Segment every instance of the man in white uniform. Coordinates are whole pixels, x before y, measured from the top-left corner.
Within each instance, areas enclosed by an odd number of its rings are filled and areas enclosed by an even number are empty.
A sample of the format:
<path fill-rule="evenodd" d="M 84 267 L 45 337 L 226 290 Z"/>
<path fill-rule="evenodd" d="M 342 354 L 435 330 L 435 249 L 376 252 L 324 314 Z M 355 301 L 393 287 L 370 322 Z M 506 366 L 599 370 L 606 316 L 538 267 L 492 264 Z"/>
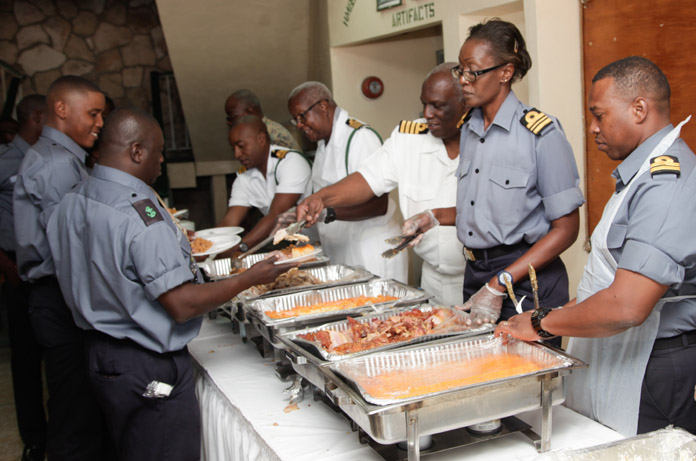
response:
<path fill-rule="evenodd" d="M 312 183 L 314 192 L 339 181 L 357 170 L 369 156 L 381 146 L 381 139 L 377 133 L 364 123 L 349 117 L 348 113 L 336 105 L 329 89 L 320 82 L 307 82 L 298 86 L 289 94 L 288 107 L 294 121 L 309 140 L 318 143 L 312 173 Z M 380 254 L 389 247 L 383 240 L 400 234 L 399 222 L 394 217 L 395 203 L 385 194 L 358 205 L 328 209 L 326 220 L 317 224 L 323 251 L 335 263 L 362 266 L 374 274 L 403 282 L 407 281 L 407 256 L 403 253 L 391 259 L 382 258 Z M 344 222 L 331 223 L 335 220 Z"/>
<path fill-rule="evenodd" d="M 578 290 L 578 298 L 561 309 L 544 308 L 516 316 L 498 326 L 496 335 L 510 334 L 527 341 L 554 336 L 571 336 L 568 353 L 589 363 L 589 369 L 576 370 L 568 380 L 567 405 L 627 436 L 653 431 L 671 424 L 696 434 L 696 404 L 694 397 L 696 377 L 696 242 L 693 237 L 696 185 L 696 157 L 679 135 L 683 122 L 675 128 L 670 122 L 670 86 L 663 72 L 646 58 L 633 56 L 607 65 L 595 75 L 589 95 L 590 129 L 600 150 L 613 160 L 622 160 L 613 173 L 617 187 L 591 237 L 592 248 Z"/>
<path fill-rule="evenodd" d="M 443 63 L 430 72 L 423 83 L 420 97 L 423 105 L 423 118 L 412 121 L 406 120 L 400 122 L 384 145 L 363 163 L 358 170 L 337 183 L 321 190 L 306 199 L 298 205 L 298 218 L 313 222 L 325 207 L 355 205 L 398 188 L 401 213 L 406 217 L 434 208 L 455 206 L 457 182 L 455 175 L 458 163 L 460 134 L 459 127 L 467 111 L 460 85 L 449 70 L 457 63 Z M 420 285 L 439 302 L 449 305 L 463 304 L 462 288 L 466 261 L 462 253 L 462 245 L 457 238 L 454 226 L 440 226 L 425 234 L 420 244 L 414 247 L 415 252 L 424 259 Z"/>
<path fill-rule="evenodd" d="M 230 253 L 245 251 L 268 236 L 273 227 L 277 216 L 292 207 L 303 197 L 307 196 L 310 191 L 311 166 L 308 160 L 299 153 L 280 146 L 272 145 L 265 125 L 260 117 L 252 116 L 243 116 L 229 129 L 229 140 L 234 149 L 235 156 L 242 164 L 232 187 L 228 210 L 218 226 L 238 226 L 247 215 L 251 207 L 257 208 L 265 215 L 243 238 L 239 244 L 231 249 Z"/>

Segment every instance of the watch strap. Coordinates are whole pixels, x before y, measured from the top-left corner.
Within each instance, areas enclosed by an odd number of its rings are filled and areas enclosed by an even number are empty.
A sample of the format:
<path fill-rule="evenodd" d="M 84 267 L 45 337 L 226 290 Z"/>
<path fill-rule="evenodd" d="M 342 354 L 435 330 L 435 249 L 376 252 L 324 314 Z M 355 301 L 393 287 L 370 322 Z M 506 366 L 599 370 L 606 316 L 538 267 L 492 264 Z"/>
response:
<path fill-rule="evenodd" d="M 544 330 L 541 326 L 541 320 L 547 316 L 551 312 L 552 308 L 542 308 L 534 311 L 531 316 L 531 324 L 537 335 L 545 339 L 552 338 L 556 336 Z"/>

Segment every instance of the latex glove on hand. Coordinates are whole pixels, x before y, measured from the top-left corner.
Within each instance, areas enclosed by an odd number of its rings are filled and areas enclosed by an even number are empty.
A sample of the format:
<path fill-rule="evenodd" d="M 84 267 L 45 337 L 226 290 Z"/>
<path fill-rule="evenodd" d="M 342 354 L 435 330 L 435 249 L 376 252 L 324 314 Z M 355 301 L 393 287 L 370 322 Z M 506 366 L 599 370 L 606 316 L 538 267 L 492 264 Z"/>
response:
<path fill-rule="evenodd" d="M 436 227 L 440 224 L 431 209 L 428 209 L 409 218 L 403 222 L 401 230 L 402 236 L 409 236 L 420 232 L 422 234 L 410 242 L 409 246 L 412 247 L 418 244 L 422 239 L 425 232 Z"/>
<path fill-rule="evenodd" d="M 280 214 L 276 217 L 276 221 L 273 229 L 269 235 L 275 235 L 278 230 L 286 228 L 293 223 L 297 222 L 297 212 L 295 207 L 293 207 L 288 210 Z"/>
<path fill-rule="evenodd" d="M 473 325 L 480 325 L 486 323 L 495 323 L 500 316 L 503 301 L 507 295 L 492 288 L 486 284 L 477 292 L 468 299 L 462 309 L 470 313 L 469 317 Z"/>

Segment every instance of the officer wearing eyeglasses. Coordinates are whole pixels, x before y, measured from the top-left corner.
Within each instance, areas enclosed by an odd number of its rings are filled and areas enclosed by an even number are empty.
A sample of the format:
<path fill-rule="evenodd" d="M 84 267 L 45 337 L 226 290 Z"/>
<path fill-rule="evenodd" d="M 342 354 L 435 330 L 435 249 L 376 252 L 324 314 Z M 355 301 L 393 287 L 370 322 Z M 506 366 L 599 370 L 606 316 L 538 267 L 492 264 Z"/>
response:
<path fill-rule="evenodd" d="M 463 244 L 467 263 L 464 281 L 464 309 L 470 309 L 473 321 L 478 323 L 505 320 L 516 313 L 511 301 L 505 299 L 506 279 L 512 283 L 517 297 L 527 296 L 522 306 L 525 311 L 533 308 L 531 286 L 527 277 L 529 262 L 536 268 L 541 304 L 568 301 L 568 276 L 559 255 L 576 240 L 579 228 L 579 207 L 584 203 L 573 153 L 558 120 L 519 101 L 511 88 L 511 83 L 524 77 L 531 65 L 524 38 L 512 23 L 496 19 L 472 27 L 459 55 L 459 65 L 451 70 L 461 83 L 467 105 L 473 107 L 470 119 L 462 126 L 456 208 L 437 209 L 415 216 L 403 224 L 415 221 L 417 231 L 426 231 L 437 224 L 456 225 L 458 237 Z"/>

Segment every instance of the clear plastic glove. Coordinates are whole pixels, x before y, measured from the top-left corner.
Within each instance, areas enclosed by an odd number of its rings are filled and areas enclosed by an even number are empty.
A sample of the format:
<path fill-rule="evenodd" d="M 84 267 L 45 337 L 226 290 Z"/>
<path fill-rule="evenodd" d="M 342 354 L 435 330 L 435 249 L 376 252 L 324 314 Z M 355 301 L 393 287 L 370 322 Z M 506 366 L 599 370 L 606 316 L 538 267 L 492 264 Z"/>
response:
<path fill-rule="evenodd" d="M 297 222 L 297 215 L 296 208 L 294 207 L 276 216 L 277 217 L 273 229 L 269 235 L 274 235 L 278 230 L 286 228 L 293 223 Z"/>
<path fill-rule="evenodd" d="M 405 236 L 413 235 L 419 232 L 422 233 L 412 241 L 408 246 L 412 247 L 418 244 L 422 239 L 424 233 L 431 229 L 436 227 L 440 224 L 431 209 L 428 209 L 409 218 L 402 223 L 401 234 Z"/>
<path fill-rule="evenodd" d="M 469 318 L 474 325 L 480 325 L 486 323 L 495 323 L 499 318 L 502 308 L 502 304 L 506 294 L 491 288 L 487 284 L 467 300 L 462 309 L 470 313 Z"/>

